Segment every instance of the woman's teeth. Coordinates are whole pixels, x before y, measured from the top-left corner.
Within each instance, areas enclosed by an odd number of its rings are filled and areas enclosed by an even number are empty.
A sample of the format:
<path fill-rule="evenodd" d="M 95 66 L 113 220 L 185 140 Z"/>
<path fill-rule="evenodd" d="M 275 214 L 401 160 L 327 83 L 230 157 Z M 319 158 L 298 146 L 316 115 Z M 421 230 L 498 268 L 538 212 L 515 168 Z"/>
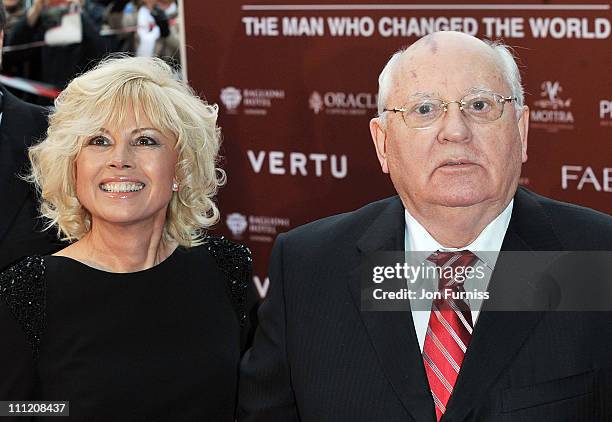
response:
<path fill-rule="evenodd" d="M 100 185 L 101 189 L 106 192 L 135 192 L 143 189 L 145 185 L 143 183 L 135 182 L 115 182 L 111 183 L 104 183 Z"/>

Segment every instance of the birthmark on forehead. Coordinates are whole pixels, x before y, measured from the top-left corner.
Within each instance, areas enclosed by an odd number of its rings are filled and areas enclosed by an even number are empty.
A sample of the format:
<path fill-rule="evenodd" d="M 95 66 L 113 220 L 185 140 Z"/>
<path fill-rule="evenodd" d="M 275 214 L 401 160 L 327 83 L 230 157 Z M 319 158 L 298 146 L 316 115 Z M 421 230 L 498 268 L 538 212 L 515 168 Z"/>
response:
<path fill-rule="evenodd" d="M 417 74 L 416 73 L 414 70 L 410 70 L 410 72 L 409 72 L 412 78 L 415 79 L 417 78 Z"/>
<path fill-rule="evenodd" d="M 428 46 L 432 54 L 436 54 L 438 50 L 438 44 L 435 39 L 435 35 L 430 35 L 432 36 L 429 36 L 424 39 L 426 46 Z"/>

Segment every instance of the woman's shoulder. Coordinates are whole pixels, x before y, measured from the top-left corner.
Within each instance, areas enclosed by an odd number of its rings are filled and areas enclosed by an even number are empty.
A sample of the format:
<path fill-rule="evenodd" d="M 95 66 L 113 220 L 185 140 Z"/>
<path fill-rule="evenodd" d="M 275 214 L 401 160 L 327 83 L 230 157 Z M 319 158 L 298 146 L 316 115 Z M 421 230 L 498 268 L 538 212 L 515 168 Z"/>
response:
<path fill-rule="evenodd" d="M 252 263 L 252 258 L 250 249 L 247 246 L 237 243 L 231 241 L 222 236 L 208 236 L 204 241 L 203 246 L 215 259 L 220 266 L 225 267 L 247 269 L 251 267 Z"/>
<path fill-rule="evenodd" d="M 42 256 L 29 256 L 10 266 L 0 274 L 0 299 L 22 327 L 36 356 L 45 321 L 45 298 L 46 294 L 45 281 L 46 264 Z"/>
<path fill-rule="evenodd" d="M 45 275 L 46 269 L 44 258 L 38 255 L 32 255 L 24 258 L 9 266 L 0 273 L 0 296 L 6 300 L 10 300 L 31 293 L 35 290 L 35 286 L 41 285 Z"/>
<path fill-rule="evenodd" d="M 207 251 L 214 259 L 218 268 L 224 276 L 227 284 L 232 302 L 241 326 L 247 320 L 248 295 L 252 273 L 252 259 L 251 252 L 247 246 L 230 241 L 224 237 L 208 236 L 204 241 L 201 248 Z"/>

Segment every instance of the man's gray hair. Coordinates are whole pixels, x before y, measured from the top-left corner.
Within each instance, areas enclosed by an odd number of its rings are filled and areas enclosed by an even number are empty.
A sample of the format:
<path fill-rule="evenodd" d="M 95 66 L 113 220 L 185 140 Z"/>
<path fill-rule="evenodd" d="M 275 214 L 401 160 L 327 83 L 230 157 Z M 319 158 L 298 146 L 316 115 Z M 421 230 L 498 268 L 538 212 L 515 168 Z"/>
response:
<path fill-rule="evenodd" d="M 504 77 L 511 90 L 511 96 L 518 99 L 513 102 L 517 111 L 522 109 L 524 102 L 524 91 L 522 85 L 520 72 L 512 48 L 500 41 L 482 40 L 493 50 Z M 385 115 L 383 111 L 387 106 L 386 102 L 391 88 L 392 74 L 400 60 L 402 54 L 409 48 L 407 47 L 394 53 L 384 67 L 379 76 L 378 81 L 379 86 L 377 102 L 378 115 L 385 124 Z"/>

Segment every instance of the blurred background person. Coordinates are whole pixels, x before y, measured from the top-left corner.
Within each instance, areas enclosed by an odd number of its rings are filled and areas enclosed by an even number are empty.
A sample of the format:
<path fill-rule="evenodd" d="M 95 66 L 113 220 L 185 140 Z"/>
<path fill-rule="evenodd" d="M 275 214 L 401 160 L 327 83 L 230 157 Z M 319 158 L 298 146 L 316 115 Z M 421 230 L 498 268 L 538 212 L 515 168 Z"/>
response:
<path fill-rule="evenodd" d="M 31 79 L 40 79 L 41 70 L 41 63 L 40 52 L 38 48 L 27 48 L 15 50 L 3 55 L 2 74 L 21 77 Z M 4 28 L 3 45 L 11 46 L 14 38 L 13 34 L 15 26 L 19 27 L 19 22 L 25 22 L 25 18 L 27 9 L 25 0 L 3 0 L 6 13 L 6 23 Z M 20 90 L 20 92 L 15 92 L 19 97 L 28 101 L 37 101 L 33 96 L 23 94 Z"/>
<path fill-rule="evenodd" d="M 164 36 L 168 36 L 169 32 L 167 19 L 157 5 L 157 0 L 144 0 L 138 9 L 137 20 L 137 41 L 136 56 L 153 57 L 155 50 L 155 44 L 160 37 Z"/>
<path fill-rule="evenodd" d="M 21 19 L 15 23 L 8 41 L 8 45 L 20 45 L 44 40 L 46 44 L 37 48 L 41 63 L 38 74 L 33 71 L 29 78 L 56 86 L 61 89 L 76 75 L 86 70 L 102 58 L 108 53 L 99 34 L 99 29 L 78 0 L 34 0 L 32 5 Z"/>
<path fill-rule="evenodd" d="M 180 22 L 177 2 L 173 0 L 146 1 L 134 0 L 7 0 L 7 27 L 5 31 L 5 52 L 2 75 L 27 79 L 26 86 L 38 83 L 47 84 L 43 89 L 33 88 L 24 90 L 21 83 L 9 84 L 9 88 L 21 99 L 41 105 L 52 105 L 52 100 L 70 79 L 92 67 L 110 52 L 136 53 L 139 46 L 143 45 L 140 55 L 161 57 L 180 74 Z M 138 11 L 140 15 L 141 28 L 138 36 Z"/>
<path fill-rule="evenodd" d="M 6 13 L 6 21 L 4 30 L 7 32 L 11 32 L 11 29 L 18 20 L 24 16 L 26 11 L 25 4 L 25 0 L 5 0 L 3 1 Z"/>
<path fill-rule="evenodd" d="M 138 10 L 137 33 L 137 42 L 136 55 L 148 57 L 155 56 L 162 58 L 177 69 L 180 62 L 179 26 L 175 23 L 178 15 L 178 8 L 175 0 L 142 0 L 141 5 Z"/>
<path fill-rule="evenodd" d="M 141 0 L 6 0 L 8 21 L 5 33 L 5 50 L 3 75 L 28 79 L 26 85 L 40 83 L 49 85 L 42 90 L 36 88 L 23 90 L 23 85 L 18 83 L 8 85 L 15 95 L 27 101 L 43 105 L 52 105 L 52 100 L 70 79 L 92 67 L 110 52 L 125 52 L 135 54 L 142 38 L 144 55 L 161 57 L 180 74 L 180 27 L 177 1 L 163 0 L 145 3 Z M 139 10 L 141 24 L 140 37 L 137 33 Z"/>
<path fill-rule="evenodd" d="M 220 216 L 213 198 L 225 180 L 225 173 L 217 167 L 220 131 L 216 124 L 218 108 L 199 99 L 187 85 L 175 79 L 170 67 L 157 58 L 127 57 L 107 60 L 70 83 L 57 100 L 46 139 L 29 151 L 33 169 L 30 177 L 42 194 L 41 212 L 69 246 L 51 256 L 31 256 L 0 274 L 0 330 L 3 334 L 3 345 L 0 349 L 0 400 L 69 400 L 71 418 L 78 420 L 113 420 L 234 421 L 239 360 L 249 340 L 250 326 L 248 316 L 251 260 L 248 248 L 206 234 Z"/>
<path fill-rule="evenodd" d="M 23 102 L 10 93 L 4 86 L 0 85 L 0 193 L 3 199 L 3 204 L 0 208 L 0 271 L 12 262 L 28 254 L 43 254 L 57 251 L 62 246 L 48 233 L 42 233 L 43 224 L 37 217 L 37 200 L 34 188 L 18 177 L 18 174 L 26 172 L 28 168 L 27 148 L 44 137 L 47 127 L 47 109 Z M 0 51 L 2 46 L 5 18 L 4 9 L 0 6 Z M 3 60 L 0 54 L 0 65 Z"/>
<path fill-rule="evenodd" d="M 114 30 L 119 32 L 114 37 L 117 43 L 115 51 L 131 52 L 135 51 L 135 39 L 134 32 L 130 31 L 131 28 L 136 28 L 137 22 L 136 6 L 131 1 L 123 0 L 114 0 L 107 3 L 107 14 L 106 21 L 110 29 Z"/>
<path fill-rule="evenodd" d="M 178 69 L 180 65 L 180 27 L 178 21 L 178 6 L 174 0 L 158 0 L 159 9 L 167 19 L 169 25 L 166 37 L 161 37 L 156 41 L 155 56 L 162 58 L 174 67 Z"/>

